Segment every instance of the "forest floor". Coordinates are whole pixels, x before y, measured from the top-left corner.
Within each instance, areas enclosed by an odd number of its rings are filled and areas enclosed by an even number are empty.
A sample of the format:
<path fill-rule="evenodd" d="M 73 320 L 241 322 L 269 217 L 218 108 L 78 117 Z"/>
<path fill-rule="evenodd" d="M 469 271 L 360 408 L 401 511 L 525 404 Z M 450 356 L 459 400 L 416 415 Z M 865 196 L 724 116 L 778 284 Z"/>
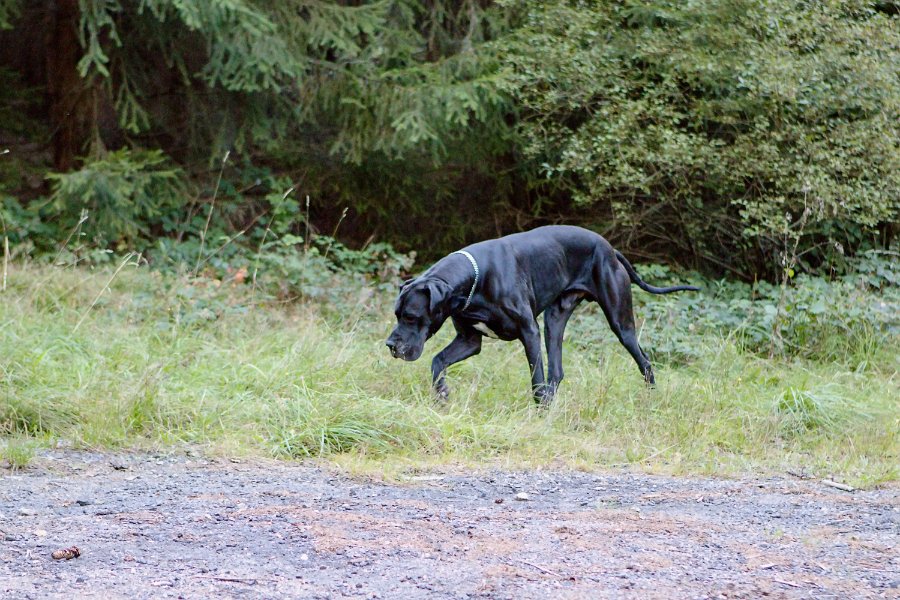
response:
<path fill-rule="evenodd" d="M 410 475 L 406 481 L 389 483 L 343 476 L 327 466 L 262 460 L 232 460 L 179 454 L 108 454 L 55 450 L 41 453 L 25 471 L 0 472 L 0 596 L 20 598 L 160 598 L 164 597 L 329 598 L 886 598 L 900 598 L 900 490 L 894 483 L 869 491 L 843 491 L 817 480 L 790 476 L 732 479 L 669 477 L 626 471 L 587 473 L 572 471 L 449 471 Z M 53 560 L 53 551 L 75 545 L 82 554 L 72 560 Z"/>

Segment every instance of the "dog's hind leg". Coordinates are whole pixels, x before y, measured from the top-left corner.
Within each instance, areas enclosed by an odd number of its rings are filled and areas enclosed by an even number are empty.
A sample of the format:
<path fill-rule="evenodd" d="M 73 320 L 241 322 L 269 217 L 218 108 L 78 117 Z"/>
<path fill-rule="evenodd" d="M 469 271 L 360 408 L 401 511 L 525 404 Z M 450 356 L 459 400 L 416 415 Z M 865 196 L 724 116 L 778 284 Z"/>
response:
<path fill-rule="evenodd" d="M 652 386 L 655 384 L 655 380 L 651 364 L 646 354 L 638 343 L 634 324 L 633 317 L 627 327 L 623 327 L 621 331 L 617 332 L 617 336 L 622 344 L 630 353 L 638 365 L 644 377 L 646 383 Z"/>
<path fill-rule="evenodd" d="M 570 317 L 581 300 L 583 295 L 579 293 L 559 297 L 544 313 L 544 330 L 548 361 L 547 386 L 550 396 L 555 395 L 557 389 L 564 376 L 564 372 L 562 364 L 562 346 L 565 328 Z"/>
<path fill-rule="evenodd" d="M 479 353 L 482 345 L 482 336 L 477 332 L 457 325 L 454 321 L 458 335 L 440 352 L 432 360 L 432 386 L 436 394 L 441 398 L 446 399 L 449 395 L 449 389 L 445 380 L 445 372 L 449 366 Z"/>
<path fill-rule="evenodd" d="M 631 355 L 637 364 L 646 382 L 652 386 L 655 382 L 652 367 L 647 355 L 639 345 L 634 320 L 630 281 L 627 272 L 620 267 L 607 274 L 604 285 L 598 290 L 598 300 L 612 330 L 622 344 Z"/>

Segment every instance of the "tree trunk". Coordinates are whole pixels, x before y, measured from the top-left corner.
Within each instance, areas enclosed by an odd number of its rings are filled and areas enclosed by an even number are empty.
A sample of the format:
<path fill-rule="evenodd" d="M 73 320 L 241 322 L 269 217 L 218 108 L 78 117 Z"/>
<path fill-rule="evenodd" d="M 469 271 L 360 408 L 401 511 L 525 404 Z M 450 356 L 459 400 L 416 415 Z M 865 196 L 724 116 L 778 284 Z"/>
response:
<path fill-rule="evenodd" d="M 78 73 L 77 65 L 82 53 L 78 38 L 79 15 L 79 0 L 51 0 L 48 4 L 46 36 L 45 44 L 46 54 L 47 89 L 50 121 L 53 127 L 52 143 L 55 170 L 66 171 L 74 167 L 76 159 L 86 142 L 91 112 L 90 88 Z"/>

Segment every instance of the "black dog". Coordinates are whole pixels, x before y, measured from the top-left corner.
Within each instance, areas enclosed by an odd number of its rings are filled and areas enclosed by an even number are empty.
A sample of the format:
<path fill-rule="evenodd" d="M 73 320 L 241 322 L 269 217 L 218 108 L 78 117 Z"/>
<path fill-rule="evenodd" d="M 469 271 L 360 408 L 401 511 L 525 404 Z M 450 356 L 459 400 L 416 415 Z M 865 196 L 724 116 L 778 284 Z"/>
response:
<path fill-rule="evenodd" d="M 633 315 L 630 282 L 655 295 L 700 288 L 690 286 L 657 288 L 643 282 L 626 259 L 598 234 L 575 226 L 548 226 L 471 245 L 440 260 L 420 276 L 405 282 L 396 301 L 395 312 L 398 322 L 386 343 L 394 357 L 413 362 L 421 356 L 426 340 L 436 333 L 449 316 L 458 334 L 451 343 L 434 357 L 432 364 L 433 387 L 444 398 L 449 392 L 444 376 L 446 368 L 480 352 L 484 335 L 508 341 L 519 339 L 524 346 L 532 376 L 532 386 L 536 402 L 549 402 L 563 377 L 562 348 L 564 329 L 575 308 L 584 298 L 599 303 L 612 330 L 637 363 L 647 383 L 654 384 L 654 376 L 647 356 L 638 344 Z M 549 368 L 545 382 L 537 316 L 545 313 L 545 337 Z"/>

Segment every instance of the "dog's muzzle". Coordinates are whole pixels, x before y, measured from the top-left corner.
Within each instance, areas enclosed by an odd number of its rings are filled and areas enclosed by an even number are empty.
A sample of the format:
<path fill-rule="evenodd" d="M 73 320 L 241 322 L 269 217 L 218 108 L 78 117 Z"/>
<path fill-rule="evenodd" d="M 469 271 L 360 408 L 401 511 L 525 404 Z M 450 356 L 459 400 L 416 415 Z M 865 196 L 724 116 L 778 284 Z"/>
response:
<path fill-rule="evenodd" d="M 419 356 L 421 352 L 417 352 L 415 348 L 405 343 L 388 340 L 386 344 L 390 351 L 393 358 L 399 358 L 408 361 L 415 361 Z"/>
<path fill-rule="evenodd" d="M 393 358 L 402 358 L 402 351 L 398 344 L 391 340 L 386 341 L 386 345 L 389 349 Z"/>

